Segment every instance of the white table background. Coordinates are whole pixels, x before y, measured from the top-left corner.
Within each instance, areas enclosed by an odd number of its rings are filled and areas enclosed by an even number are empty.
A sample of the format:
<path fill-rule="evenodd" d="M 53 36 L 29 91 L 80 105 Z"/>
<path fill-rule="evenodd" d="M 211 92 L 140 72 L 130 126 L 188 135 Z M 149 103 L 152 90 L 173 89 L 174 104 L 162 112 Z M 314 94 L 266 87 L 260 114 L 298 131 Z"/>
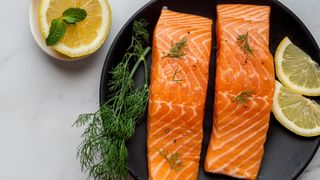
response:
<path fill-rule="evenodd" d="M 0 128 L 0 180 L 85 180 L 86 176 L 81 173 L 79 162 L 75 156 L 80 139 L 81 129 L 71 127 L 79 113 L 92 112 L 98 108 L 99 84 L 102 67 L 109 47 L 119 30 L 129 17 L 150 0 L 109 0 L 113 11 L 113 23 L 110 35 L 103 47 L 95 54 L 82 61 L 69 63 L 57 61 L 49 57 L 40 50 L 32 38 L 28 22 L 28 0 L 5 0 L 0 6 Z M 298 15 L 311 31 L 319 45 L 320 43 L 320 4 L 318 0 L 280 0 Z M 320 157 L 319 152 L 299 179 L 304 180 L 320 180 Z"/>

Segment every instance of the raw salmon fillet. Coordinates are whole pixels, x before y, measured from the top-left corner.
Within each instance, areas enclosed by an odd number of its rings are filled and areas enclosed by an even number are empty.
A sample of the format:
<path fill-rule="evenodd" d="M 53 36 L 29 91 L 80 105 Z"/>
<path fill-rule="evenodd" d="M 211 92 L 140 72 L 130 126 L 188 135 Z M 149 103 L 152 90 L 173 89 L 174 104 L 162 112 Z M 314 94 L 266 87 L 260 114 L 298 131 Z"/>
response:
<path fill-rule="evenodd" d="M 174 12 L 169 10 L 162 10 L 161 15 L 155 28 L 153 40 L 150 93 L 149 97 L 148 118 L 148 134 L 147 138 L 148 162 L 148 169 L 150 180 L 162 180 L 184 179 L 188 180 L 197 179 L 202 140 L 203 136 L 202 128 L 208 80 L 208 75 L 212 34 L 212 20 L 199 16 Z M 185 55 L 179 58 L 166 57 L 172 46 L 181 40 L 186 38 L 186 45 L 183 52 Z"/>
<path fill-rule="evenodd" d="M 264 151 L 263 147 L 266 139 L 266 134 L 268 129 L 275 83 L 273 58 L 269 51 L 269 25 L 270 7 L 266 6 L 244 5 L 239 4 L 235 5 L 217 5 L 217 52 L 214 109 L 214 120 L 212 133 L 205 161 L 205 169 L 207 172 L 223 174 L 239 178 L 252 179 L 256 179 L 260 166 Z"/>

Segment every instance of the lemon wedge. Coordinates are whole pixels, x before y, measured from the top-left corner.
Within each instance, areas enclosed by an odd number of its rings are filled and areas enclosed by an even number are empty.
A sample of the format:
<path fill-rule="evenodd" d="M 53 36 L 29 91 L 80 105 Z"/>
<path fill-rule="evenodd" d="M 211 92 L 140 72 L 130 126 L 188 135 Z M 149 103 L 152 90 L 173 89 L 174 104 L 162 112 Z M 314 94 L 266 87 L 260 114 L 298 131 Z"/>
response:
<path fill-rule="evenodd" d="M 283 86 L 280 82 L 276 81 L 275 89 L 275 93 L 273 99 L 273 106 L 272 111 L 278 121 L 284 126 L 291 131 L 299 135 L 307 137 L 316 136 L 320 135 L 320 105 L 314 101 L 294 92 L 290 88 Z"/>
<path fill-rule="evenodd" d="M 320 66 L 307 54 L 298 47 L 293 44 L 288 37 L 287 37 L 282 40 L 276 51 L 275 58 L 275 63 L 277 76 L 282 83 L 296 92 L 304 95 L 311 96 L 320 96 Z"/>

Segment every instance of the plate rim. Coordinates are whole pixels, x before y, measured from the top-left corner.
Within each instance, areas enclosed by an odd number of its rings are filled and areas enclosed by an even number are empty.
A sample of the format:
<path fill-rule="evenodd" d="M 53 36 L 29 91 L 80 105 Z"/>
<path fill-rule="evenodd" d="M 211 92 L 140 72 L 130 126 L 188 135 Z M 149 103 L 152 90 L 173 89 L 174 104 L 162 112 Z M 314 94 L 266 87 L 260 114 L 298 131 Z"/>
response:
<path fill-rule="evenodd" d="M 139 14 L 153 4 L 161 0 L 151 0 L 136 11 L 126 22 L 121 28 L 114 39 L 109 49 L 104 62 L 100 78 L 99 97 L 99 105 L 102 106 L 105 100 L 104 101 L 104 96 L 103 94 L 105 89 L 103 83 L 105 82 L 105 78 L 108 74 L 107 69 L 110 65 L 111 62 L 109 60 L 111 55 L 114 50 L 116 45 L 119 38 L 128 27 Z M 295 13 L 282 3 L 280 1 L 276 0 L 270 0 L 270 4 L 274 3 L 287 13 L 294 18 L 297 23 L 302 27 L 309 37 L 311 41 L 313 46 L 317 49 L 317 54 L 320 54 L 320 50 L 318 45 L 312 34 L 305 24 L 303 22 Z M 320 139 L 319 139 L 315 149 L 313 151 L 310 157 L 306 161 L 306 162 L 299 171 L 296 171 L 296 172 L 293 176 L 294 179 L 297 179 L 302 173 L 310 163 L 319 149 L 320 143 Z M 132 171 L 133 170 L 128 169 L 129 173 L 134 179 L 138 179 L 139 176 Z M 233 3 L 236 4 L 238 3 Z"/>

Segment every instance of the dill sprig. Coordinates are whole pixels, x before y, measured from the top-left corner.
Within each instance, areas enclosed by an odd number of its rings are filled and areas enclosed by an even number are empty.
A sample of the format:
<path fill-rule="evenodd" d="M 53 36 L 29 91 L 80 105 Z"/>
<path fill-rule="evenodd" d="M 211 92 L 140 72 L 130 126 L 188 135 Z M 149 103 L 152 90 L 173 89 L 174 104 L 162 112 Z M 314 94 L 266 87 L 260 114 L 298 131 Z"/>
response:
<path fill-rule="evenodd" d="M 145 57 L 149 52 L 151 47 L 143 47 L 149 37 L 146 27 L 148 23 L 144 20 L 134 21 L 131 43 L 124 56 L 121 62 L 110 71 L 112 78 L 108 85 L 108 91 L 111 95 L 109 100 L 95 113 L 83 114 L 79 116 L 75 123 L 76 127 L 86 126 L 82 136 L 82 141 L 79 146 L 77 156 L 80 160 L 81 168 L 83 172 L 88 172 L 89 178 L 95 179 L 112 180 L 126 180 L 128 173 L 127 162 L 128 154 L 125 143 L 133 136 L 136 124 L 143 118 L 148 100 L 148 77 L 147 66 Z M 145 81 L 143 85 L 137 88 L 134 87 L 134 82 L 133 77 L 137 69 L 142 62 L 145 73 Z M 128 67 L 134 63 L 132 70 Z"/>
<path fill-rule="evenodd" d="M 162 58 L 168 57 L 172 58 L 176 58 L 178 59 L 186 55 L 185 51 L 187 47 L 187 38 L 185 37 L 179 40 L 179 41 L 175 43 L 171 42 L 171 47 L 168 53 Z"/>
<path fill-rule="evenodd" d="M 182 85 L 181 82 L 185 80 L 183 79 L 176 79 L 177 71 L 178 73 L 178 68 L 176 68 L 174 73 L 172 77 L 172 81 L 177 83 L 181 85 Z"/>
<path fill-rule="evenodd" d="M 164 149 L 163 150 L 159 150 L 158 152 L 170 165 L 171 169 L 173 169 L 177 171 L 179 171 L 183 165 L 183 163 L 180 159 L 180 154 L 177 152 L 171 153 L 170 156 L 168 150 Z"/>
<path fill-rule="evenodd" d="M 252 96 L 257 92 L 250 90 L 246 91 L 244 91 L 239 94 L 238 96 L 234 97 L 233 101 L 239 104 L 241 104 L 245 107 L 247 107 L 247 103 L 249 102 L 250 98 L 254 97 Z"/>
<path fill-rule="evenodd" d="M 237 39 L 240 43 L 240 48 L 244 51 L 248 53 L 253 54 L 253 50 L 250 45 L 248 39 L 249 32 L 247 31 L 246 33 L 238 36 Z"/>

